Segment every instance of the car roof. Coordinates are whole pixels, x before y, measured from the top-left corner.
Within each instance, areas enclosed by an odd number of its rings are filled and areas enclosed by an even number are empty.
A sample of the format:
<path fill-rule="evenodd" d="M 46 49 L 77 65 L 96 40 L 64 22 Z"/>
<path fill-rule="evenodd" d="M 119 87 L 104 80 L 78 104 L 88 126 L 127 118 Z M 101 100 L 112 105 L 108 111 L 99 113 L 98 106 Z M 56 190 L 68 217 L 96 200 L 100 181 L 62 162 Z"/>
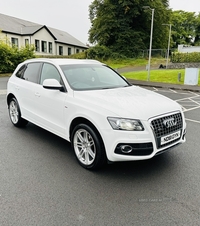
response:
<path fill-rule="evenodd" d="M 86 59 L 72 59 L 64 58 L 66 59 L 61 58 L 63 59 L 57 58 L 32 58 L 34 59 L 29 59 L 24 62 L 24 63 L 39 62 L 47 62 L 59 65 L 74 64 L 96 64 L 103 65 L 102 63 L 96 60 Z"/>

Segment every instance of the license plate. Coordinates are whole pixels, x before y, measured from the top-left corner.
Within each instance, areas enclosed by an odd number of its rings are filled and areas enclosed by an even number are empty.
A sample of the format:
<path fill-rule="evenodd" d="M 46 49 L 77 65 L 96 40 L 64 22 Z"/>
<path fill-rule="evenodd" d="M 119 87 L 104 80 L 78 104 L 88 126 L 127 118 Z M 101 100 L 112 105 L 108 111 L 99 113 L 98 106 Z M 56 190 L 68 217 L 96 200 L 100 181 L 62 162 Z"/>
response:
<path fill-rule="evenodd" d="M 181 134 L 181 131 L 177 131 L 177 132 L 171 134 L 161 137 L 161 145 L 165 144 L 172 141 L 177 139 L 180 138 Z"/>

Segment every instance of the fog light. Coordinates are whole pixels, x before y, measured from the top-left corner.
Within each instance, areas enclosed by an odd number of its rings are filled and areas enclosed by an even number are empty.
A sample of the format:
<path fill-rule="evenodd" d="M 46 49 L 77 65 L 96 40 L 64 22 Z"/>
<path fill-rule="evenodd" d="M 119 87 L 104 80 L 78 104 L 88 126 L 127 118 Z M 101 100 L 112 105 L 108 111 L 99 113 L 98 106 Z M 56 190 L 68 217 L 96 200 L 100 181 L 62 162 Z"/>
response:
<path fill-rule="evenodd" d="M 121 151 L 124 153 L 128 153 L 132 152 L 132 147 L 129 145 L 125 145 L 121 146 Z"/>

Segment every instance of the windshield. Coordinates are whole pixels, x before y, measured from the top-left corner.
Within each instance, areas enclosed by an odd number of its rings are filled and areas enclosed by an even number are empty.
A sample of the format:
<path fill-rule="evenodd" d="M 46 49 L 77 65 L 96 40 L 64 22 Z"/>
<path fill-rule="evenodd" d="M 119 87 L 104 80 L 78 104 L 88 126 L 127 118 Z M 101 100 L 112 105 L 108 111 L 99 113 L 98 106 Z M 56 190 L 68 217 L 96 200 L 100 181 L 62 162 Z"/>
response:
<path fill-rule="evenodd" d="M 122 77 L 109 67 L 102 65 L 92 64 L 94 65 L 88 64 L 82 64 L 78 65 L 62 65 L 60 66 L 68 82 L 72 89 L 77 90 L 85 90 L 104 89 L 117 88 L 121 87 L 130 86 L 130 84 Z"/>

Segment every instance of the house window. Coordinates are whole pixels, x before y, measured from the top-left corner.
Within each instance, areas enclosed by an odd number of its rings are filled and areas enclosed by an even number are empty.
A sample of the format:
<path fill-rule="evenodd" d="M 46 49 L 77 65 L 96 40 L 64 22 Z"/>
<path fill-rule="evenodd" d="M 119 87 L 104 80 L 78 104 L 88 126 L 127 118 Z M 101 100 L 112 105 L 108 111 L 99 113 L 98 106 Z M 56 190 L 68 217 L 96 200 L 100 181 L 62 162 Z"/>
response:
<path fill-rule="evenodd" d="M 76 53 L 79 53 L 79 49 L 76 49 Z"/>
<path fill-rule="evenodd" d="M 40 41 L 39 40 L 35 40 L 35 50 L 38 52 L 40 52 Z"/>
<path fill-rule="evenodd" d="M 63 46 L 59 46 L 59 55 L 63 55 Z"/>
<path fill-rule="evenodd" d="M 12 45 L 18 47 L 18 38 L 11 38 L 11 41 Z"/>
<path fill-rule="evenodd" d="M 42 51 L 43 52 L 45 52 L 46 54 L 47 50 L 47 42 L 46 41 L 42 41 L 41 43 L 42 47 L 41 45 Z"/>
<path fill-rule="evenodd" d="M 68 48 L 68 55 L 71 55 L 71 48 Z"/>
<path fill-rule="evenodd" d="M 52 42 L 49 42 L 49 53 L 53 53 L 53 51 Z"/>
<path fill-rule="evenodd" d="M 25 39 L 25 46 L 29 45 L 29 39 Z"/>

